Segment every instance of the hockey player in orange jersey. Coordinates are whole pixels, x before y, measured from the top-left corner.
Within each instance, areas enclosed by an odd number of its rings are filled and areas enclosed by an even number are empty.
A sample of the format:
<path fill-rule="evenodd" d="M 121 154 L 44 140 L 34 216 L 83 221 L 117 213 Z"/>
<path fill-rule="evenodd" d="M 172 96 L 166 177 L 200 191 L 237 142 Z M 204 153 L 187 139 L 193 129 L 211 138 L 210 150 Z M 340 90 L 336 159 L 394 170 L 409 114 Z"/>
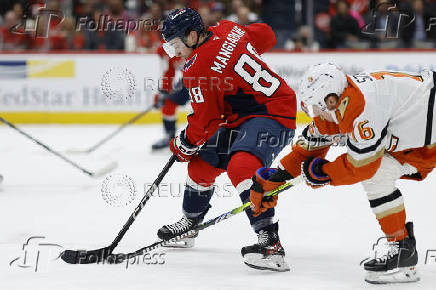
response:
<path fill-rule="evenodd" d="M 355 184 L 361 182 L 366 192 L 372 209 L 383 231 L 390 242 L 389 250 L 382 258 L 373 259 L 365 263 L 366 281 L 372 283 L 410 282 L 420 280 L 415 268 L 418 258 L 412 222 L 406 223 L 406 214 L 401 192 L 395 185 L 396 180 L 401 179 L 423 180 L 436 167 L 436 122 L 434 116 L 435 110 L 436 72 L 424 71 L 420 74 L 388 71 L 369 72 L 356 75 L 345 75 L 339 68 L 332 64 L 320 64 L 311 67 L 304 75 L 300 83 L 299 94 L 303 110 L 313 118 L 313 122 L 304 129 L 302 138 L 292 147 L 292 151 L 280 161 L 279 169 L 272 169 L 274 181 L 266 180 L 258 175 L 254 177 L 264 190 L 256 190 L 252 187 L 250 197 L 254 213 L 260 212 L 275 204 L 262 204 L 263 191 L 282 184 L 287 180 L 302 174 L 307 183 L 313 187 L 318 188 L 329 184 L 334 186 Z M 339 140 L 345 141 L 347 152 L 330 162 L 324 159 L 331 145 Z"/>

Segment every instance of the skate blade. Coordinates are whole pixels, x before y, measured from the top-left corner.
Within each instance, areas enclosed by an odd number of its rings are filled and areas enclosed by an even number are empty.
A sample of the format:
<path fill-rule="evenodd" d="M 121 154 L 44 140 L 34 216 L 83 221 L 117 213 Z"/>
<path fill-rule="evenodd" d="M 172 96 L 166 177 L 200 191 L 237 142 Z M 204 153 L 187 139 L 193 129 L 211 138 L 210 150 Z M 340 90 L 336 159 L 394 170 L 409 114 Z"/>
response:
<path fill-rule="evenodd" d="M 420 280 L 419 275 L 415 267 L 402 267 L 404 268 L 399 268 L 391 270 L 392 271 L 382 272 L 366 271 L 365 281 L 372 284 L 377 284 L 400 283 L 405 283 L 416 282 Z"/>
<path fill-rule="evenodd" d="M 172 248 L 190 248 L 194 247 L 195 243 L 195 238 L 185 238 L 178 241 L 173 242 L 163 245 L 163 247 Z"/>
<path fill-rule="evenodd" d="M 280 255 L 273 255 L 265 257 L 261 254 L 253 253 L 249 253 L 244 256 L 244 263 L 248 266 L 255 269 L 262 270 L 268 270 L 272 271 L 283 272 L 290 271 L 290 267 L 284 259 L 284 257 Z"/>

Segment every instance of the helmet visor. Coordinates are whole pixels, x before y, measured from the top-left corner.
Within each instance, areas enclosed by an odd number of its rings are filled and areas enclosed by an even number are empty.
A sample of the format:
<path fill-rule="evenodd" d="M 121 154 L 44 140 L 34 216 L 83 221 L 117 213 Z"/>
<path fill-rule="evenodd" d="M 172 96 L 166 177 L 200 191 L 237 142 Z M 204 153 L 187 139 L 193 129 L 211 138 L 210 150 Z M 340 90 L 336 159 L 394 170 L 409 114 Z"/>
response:
<path fill-rule="evenodd" d="M 182 52 L 185 45 L 183 41 L 178 37 L 175 37 L 177 38 L 173 38 L 171 41 L 163 43 L 163 48 L 170 58 L 172 58 L 178 55 L 178 53 Z"/>
<path fill-rule="evenodd" d="M 163 48 L 164 50 L 170 58 L 172 58 L 176 56 L 176 50 L 174 44 L 169 43 L 165 42 L 164 44 L 163 42 Z"/>
<path fill-rule="evenodd" d="M 301 108 L 308 116 L 312 118 L 315 117 L 314 111 L 313 109 L 313 105 L 309 105 L 304 103 L 305 102 L 301 102 Z"/>
<path fill-rule="evenodd" d="M 309 116 L 313 118 L 314 117 L 316 117 L 322 115 L 323 112 L 327 111 L 327 109 L 325 105 L 319 104 L 309 104 L 302 101 L 301 103 L 301 107 L 304 112 Z"/>
<path fill-rule="evenodd" d="M 336 112 L 335 114 L 336 109 L 330 110 L 328 110 L 325 106 L 321 107 L 318 105 L 310 105 L 306 104 L 303 102 L 301 102 L 301 107 L 302 109 L 308 116 L 312 118 L 316 117 L 320 117 L 330 122 L 334 122 L 334 123 L 338 124 L 338 121 L 336 117 Z"/>

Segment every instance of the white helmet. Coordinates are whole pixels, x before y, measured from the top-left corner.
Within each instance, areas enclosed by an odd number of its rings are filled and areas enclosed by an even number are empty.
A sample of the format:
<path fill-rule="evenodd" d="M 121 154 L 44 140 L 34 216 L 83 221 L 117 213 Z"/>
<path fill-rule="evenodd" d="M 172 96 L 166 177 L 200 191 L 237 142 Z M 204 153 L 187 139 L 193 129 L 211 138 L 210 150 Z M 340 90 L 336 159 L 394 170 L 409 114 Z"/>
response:
<path fill-rule="evenodd" d="M 331 94 L 336 94 L 339 98 L 347 85 L 347 81 L 345 73 L 338 67 L 330 63 L 324 63 L 311 66 L 304 74 L 299 85 L 299 97 L 306 107 L 311 111 L 311 107 L 314 105 L 318 105 L 322 111 L 326 109 L 326 105 L 324 101 L 325 97 Z"/>

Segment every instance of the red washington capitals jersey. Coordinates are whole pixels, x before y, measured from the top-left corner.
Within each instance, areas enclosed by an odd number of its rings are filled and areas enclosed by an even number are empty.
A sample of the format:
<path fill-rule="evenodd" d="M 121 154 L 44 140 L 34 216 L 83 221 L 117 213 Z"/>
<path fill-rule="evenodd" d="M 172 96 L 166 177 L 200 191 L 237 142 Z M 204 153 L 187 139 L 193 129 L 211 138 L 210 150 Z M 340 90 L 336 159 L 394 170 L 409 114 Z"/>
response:
<path fill-rule="evenodd" d="M 220 126 L 231 128 L 237 127 L 247 119 L 255 117 L 265 117 L 273 119 L 279 122 L 287 128 L 295 129 L 296 109 L 296 99 L 294 91 L 287 85 L 285 81 L 269 68 L 259 55 L 273 47 L 276 41 L 274 33 L 268 25 L 260 23 L 242 26 L 224 19 L 215 26 L 209 28 L 210 34 L 206 41 L 192 52 L 190 56 L 186 61 L 183 71 L 183 77 L 184 85 L 189 91 L 193 113 L 188 116 L 188 127 L 186 133 L 190 143 L 200 145 L 211 137 Z"/>

